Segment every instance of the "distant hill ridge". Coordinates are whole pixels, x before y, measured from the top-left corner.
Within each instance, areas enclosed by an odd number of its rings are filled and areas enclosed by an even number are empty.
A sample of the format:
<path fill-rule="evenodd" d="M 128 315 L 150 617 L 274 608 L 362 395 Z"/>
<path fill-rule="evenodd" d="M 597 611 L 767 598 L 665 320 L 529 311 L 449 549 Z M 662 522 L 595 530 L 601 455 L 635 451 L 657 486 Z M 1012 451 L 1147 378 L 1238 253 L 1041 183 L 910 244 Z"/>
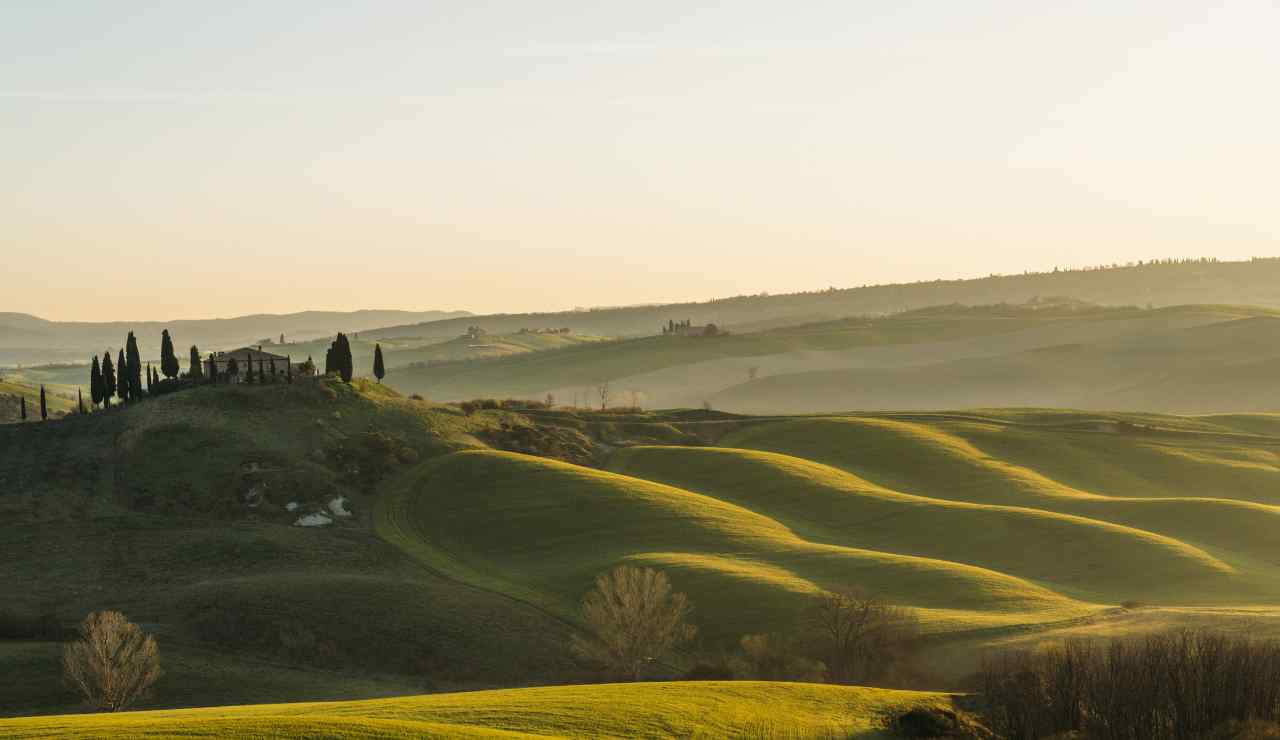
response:
<path fill-rule="evenodd" d="M 388 327 L 364 333 L 370 338 L 400 336 L 451 337 L 464 332 L 469 325 L 477 325 L 492 333 L 508 333 L 524 328 L 567 326 L 576 331 L 605 336 L 628 337 L 657 334 L 659 327 L 670 319 L 689 319 L 695 324 L 715 323 L 723 329 L 756 330 L 854 316 L 884 315 L 949 304 L 978 305 L 1021 303 L 1053 297 L 1109 306 L 1166 306 L 1196 304 L 1229 304 L 1280 308 L 1280 258 L 1259 258 L 1230 262 L 1212 260 L 1154 261 L 1140 264 L 954 280 L 937 280 L 774 295 L 744 295 L 698 302 L 539 313 L 481 315 Z"/>
<path fill-rule="evenodd" d="M 168 329 L 183 348 L 194 343 L 204 349 L 227 348 L 233 345 L 244 345 L 266 337 L 276 338 L 283 333 L 291 341 L 327 336 L 339 331 L 355 332 L 408 321 L 432 321 L 467 316 L 466 311 L 412 311 L 367 309 L 347 312 L 331 311 L 307 311 L 285 314 L 255 314 L 235 317 L 162 321 L 67 322 L 49 320 L 23 313 L 0 313 L 0 364 L 11 362 L 33 363 L 72 359 L 84 361 L 86 352 L 119 346 L 128 332 L 133 331 L 140 337 L 158 337 L 162 329 Z"/>

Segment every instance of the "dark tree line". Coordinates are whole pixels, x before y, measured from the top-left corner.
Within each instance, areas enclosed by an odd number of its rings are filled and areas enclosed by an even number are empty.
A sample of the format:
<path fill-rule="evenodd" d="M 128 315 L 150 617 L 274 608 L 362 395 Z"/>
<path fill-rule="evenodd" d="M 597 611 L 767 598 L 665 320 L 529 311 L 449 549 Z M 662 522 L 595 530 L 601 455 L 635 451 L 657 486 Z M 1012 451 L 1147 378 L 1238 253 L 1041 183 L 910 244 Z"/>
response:
<path fill-rule="evenodd" d="M 90 373 L 90 396 L 93 407 L 111 408 L 113 397 L 123 403 L 139 400 L 145 396 L 159 392 L 165 387 L 161 384 L 177 380 L 182 374 L 169 331 L 163 329 L 161 337 L 161 350 L 160 367 L 158 371 L 149 363 L 144 364 L 141 359 L 137 341 L 133 332 L 128 333 L 124 347 L 120 349 L 114 362 L 109 350 L 100 359 L 95 355 L 92 359 Z M 204 376 L 198 348 L 193 345 L 190 349 L 190 364 L 187 378 L 198 379 Z M 79 403 L 83 410 L 83 398 Z"/>
<path fill-rule="evenodd" d="M 1005 652 L 987 660 L 978 676 L 984 712 L 993 730 L 1012 740 L 1060 736 L 1086 737 L 1104 740 L 1189 740 L 1208 737 L 1233 722 L 1280 720 L 1280 644 L 1204 630 L 1175 630 L 1133 639 L 1114 639 L 1106 644 L 1082 639 L 1036 652 Z"/>

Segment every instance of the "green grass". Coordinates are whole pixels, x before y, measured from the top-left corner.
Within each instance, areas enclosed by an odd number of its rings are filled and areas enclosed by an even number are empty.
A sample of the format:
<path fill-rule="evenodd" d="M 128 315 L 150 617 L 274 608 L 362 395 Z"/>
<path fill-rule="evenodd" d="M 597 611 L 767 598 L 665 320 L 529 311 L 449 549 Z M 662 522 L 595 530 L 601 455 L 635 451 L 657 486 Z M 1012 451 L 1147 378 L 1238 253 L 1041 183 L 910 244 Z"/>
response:
<path fill-rule="evenodd" d="M 544 737 L 712 738 L 721 737 L 796 738 L 883 738 L 885 718 L 915 707 L 951 708 L 950 697 L 940 694 L 804 684 L 749 682 L 718 683 L 712 682 L 548 687 L 332 703 L 275 704 L 202 709 L 63 716 L 0 720 L 0 736 L 19 738 L 56 736 L 68 738 L 119 737 L 314 737 L 357 738 L 380 737 Z"/>
<path fill-rule="evenodd" d="M 964 563 L 1015 575 L 1074 596 L 1101 603 L 1117 603 L 1141 593 L 1148 599 L 1175 598 L 1191 590 L 1214 592 L 1230 588 L 1235 571 L 1230 565 L 1185 542 L 1125 525 L 1037 509 L 932 499 L 888 490 L 838 469 L 775 453 L 712 448 L 639 447 L 619 451 L 612 460 L 612 468 L 640 477 L 669 482 L 772 516 L 808 539 Z M 1119 561 L 1127 564 L 1122 570 L 1110 566 Z"/>
<path fill-rule="evenodd" d="M 407 399 L 385 385 L 320 383 L 200 388 L 55 423 L 0 426 L 0 608 L 32 616 L 51 612 L 69 625 L 93 609 L 118 608 L 156 633 L 173 669 L 149 707 L 299 701 L 587 680 L 590 675 L 567 651 L 581 598 L 599 572 L 623 563 L 662 568 L 691 599 L 701 640 L 690 650 L 662 661 L 672 675 L 750 633 L 790 630 L 818 592 L 858 586 L 916 611 L 930 639 L 924 667 L 954 680 L 985 646 L 1021 636 L 1115 625 L 1116 605 L 1133 599 L 1214 619 L 1225 608 L 1269 611 L 1280 604 L 1278 556 L 1280 423 L 1265 415 L 1192 417 L 1032 409 L 794 417 L 740 417 L 712 412 L 460 411 L 454 407 Z M 0 713 L 69 711 L 72 700 L 58 682 L 54 645 L 0 642 Z M 281 732 L 418 732 L 445 720 L 380 717 L 376 727 L 318 713 Z M 319 530 L 293 526 L 295 519 L 342 495 L 354 514 Z M 512 452 L 539 440 L 574 440 L 574 457 L 608 469 Z M 350 453 L 372 430 L 393 452 L 370 458 Z M 264 733 L 252 717 L 227 715 L 225 728 Z"/>
<path fill-rule="evenodd" d="M 466 451 L 447 456 L 425 466 L 419 478 L 398 491 L 393 540 L 430 543 L 432 561 L 458 574 L 570 616 L 597 573 L 622 562 L 660 567 L 670 572 L 676 587 L 689 593 L 697 607 L 698 621 L 708 639 L 734 639 L 746 633 L 787 628 L 819 590 L 858 584 L 901 603 L 927 610 L 931 630 L 950 630 L 1001 624 L 1057 620 L 1086 614 L 1090 607 L 1005 573 L 944 560 L 806 539 L 776 520 L 740 505 L 667 485 L 535 457 L 491 451 Z M 1206 559 L 1203 574 L 1213 573 L 1213 564 Z"/>
<path fill-rule="evenodd" d="M 27 420 L 31 422 L 40 420 L 40 385 L 21 381 L 9 376 L 0 378 L 0 423 L 20 421 L 19 401 L 9 399 L 20 397 L 26 399 Z M 75 388 L 60 386 L 47 386 L 46 391 L 46 405 L 50 416 L 58 416 L 74 412 L 77 408 Z"/>

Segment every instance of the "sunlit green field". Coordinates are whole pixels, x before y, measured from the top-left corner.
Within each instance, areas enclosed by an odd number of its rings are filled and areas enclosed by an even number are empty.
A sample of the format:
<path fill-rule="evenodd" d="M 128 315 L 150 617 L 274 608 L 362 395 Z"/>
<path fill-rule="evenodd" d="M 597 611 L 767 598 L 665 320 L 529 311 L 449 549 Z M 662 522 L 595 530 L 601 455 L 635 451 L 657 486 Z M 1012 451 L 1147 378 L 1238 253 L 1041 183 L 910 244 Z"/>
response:
<path fill-rule="evenodd" d="M 916 707 L 950 707 L 947 695 L 823 685 L 750 682 L 714 682 L 550 687 L 333 703 L 285 704 L 0 720 L 0 735 L 17 738 L 58 737 L 74 738 L 119 737 L 314 737 L 357 738 L 380 737 L 636 737 L 882 738 L 884 723 L 891 715 Z"/>

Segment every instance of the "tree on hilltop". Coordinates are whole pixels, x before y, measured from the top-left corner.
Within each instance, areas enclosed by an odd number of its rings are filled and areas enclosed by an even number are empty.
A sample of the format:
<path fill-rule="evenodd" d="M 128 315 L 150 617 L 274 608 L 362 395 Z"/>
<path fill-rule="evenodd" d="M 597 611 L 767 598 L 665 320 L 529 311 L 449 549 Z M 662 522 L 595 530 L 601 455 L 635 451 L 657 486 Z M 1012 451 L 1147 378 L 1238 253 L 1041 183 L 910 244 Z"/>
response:
<path fill-rule="evenodd" d="M 386 374 L 382 351 L 379 343 L 375 343 L 375 349 L 373 367 L 373 373 L 380 384 Z"/>
<path fill-rule="evenodd" d="M 102 364 L 102 378 L 103 400 L 104 408 L 110 408 L 111 404 L 111 397 L 115 394 L 117 381 L 115 372 L 110 353 L 109 351 L 104 354 Z"/>
<path fill-rule="evenodd" d="M 128 402 L 130 398 L 129 366 L 126 359 L 125 351 L 121 348 L 118 355 L 116 377 L 116 389 L 117 395 L 122 402 Z"/>
<path fill-rule="evenodd" d="M 160 369 L 164 376 L 169 379 L 173 379 L 179 376 L 180 370 L 179 362 L 174 350 L 174 345 L 167 329 L 162 331 Z"/>
<path fill-rule="evenodd" d="M 92 359 L 91 372 L 91 400 L 94 408 L 103 403 L 104 397 L 103 379 L 99 360 L 95 353 Z"/>
<path fill-rule="evenodd" d="M 191 345 L 189 355 L 189 364 L 188 377 L 195 380 L 200 380 L 203 376 L 202 364 L 199 351 L 196 345 Z"/>
<path fill-rule="evenodd" d="M 350 382 L 353 376 L 353 362 L 350 344 L 346 335 L 339 332 L 326 354 L 325 373 L 337 372 L 345 382 Z"/>
<path fill-rule="evenodd" d="M 141 379 L 142 363 L 136 339 L 133 333 L 129 331 L 126 342 L 126 354 L 128 361 L 129 376 L 128 381 L 130 400 L 137 400 L 142 398 L 143 387 Z"/>

